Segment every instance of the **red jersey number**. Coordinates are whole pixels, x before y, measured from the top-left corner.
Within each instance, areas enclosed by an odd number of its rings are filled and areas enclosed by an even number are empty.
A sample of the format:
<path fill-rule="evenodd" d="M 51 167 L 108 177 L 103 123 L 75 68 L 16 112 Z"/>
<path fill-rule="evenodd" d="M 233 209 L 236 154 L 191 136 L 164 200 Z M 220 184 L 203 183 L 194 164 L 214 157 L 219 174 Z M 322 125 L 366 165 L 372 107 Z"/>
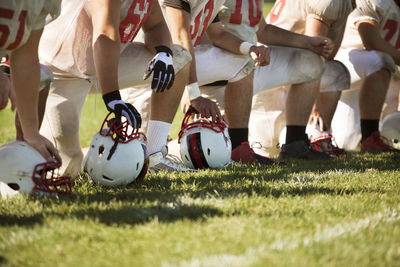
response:
<path fill-rule="evenodd" d="M 390 42 L 394 36 L 398 31 L 399 27 L 398 22 L 394 20 L 388 19 L 385 24 L 383 28 L 384 31 L 387 30 L 387 32 L 384 38 L 386 41 L 390 43 Z M 396 50 L 400 48 L 400 34 L 398 34 L 395 46 Z"/>
<path fill-rule="evenodd" d="M 7 50 L 12 50 L 18 47 L 21 42 L 23 38 L 25 26 L 25 23 L 27 12 L 26 10 L 22 10 L 18 17 L 19 26 L 18 27 L 17 33 L 13 42 L 6 47 Z M 0 42 L 0 47 L 3 47 L 7 41 L 10 33 L 9 25 L 1 24 L 0 25 L 0 35 L 1 33 Z M 0 8 L 0 16 L 1 18 L 12 19 L 14 15 L 14 10 L 7 9 L 3 8 Z"/>
<path fill-rule="evenodd" d="M 286 3 L 286 0 L 280 0 L 276 2 L 276 3 L 271 10 L 269 14 L 269 23 L 273 24 L 273 23 L 277 21 Z"/>
<path fill-rule="evenodd" d="M 209 0 L 202 11 L 200 11 L 198 15 L 195 17 L 194 21 L 194 25 L 190 25 L 190 30 L 191 40 L 194 41 L 194 46 L 196 46 L 199 42 L 204 33 L 208 26 L 214 7 L 214 0 Z M 202 33 L 198 34 L 200 27 L 202 27 L 201 32 Z M 205 16 L 203 23 L 201 23 L 201 19 Z"/>
<path fill-rule="evenodd" d="M 248 11 L 250 26 L 252 27 L 256 26 L 259 22 L 262 16 L 262 10 L 258 0 L 249 0 L 249 13 Z M 242 15 L 241 11 L 242 7 L 242 0 L 237 0 L 236 3 L 235 8 L 235 12 L 231 14 L 230 20 L 229 23 L 239 25 L 242 23 Z"/>
<path fill-rule="evenodd" d="M 148 17 L 154 0 L 134 0 L 131 5 L 124 20 L 120 23 L 119 27 L 120 37 L 122 43 L 132 42 L 136 35 L 139 30 Z"/>

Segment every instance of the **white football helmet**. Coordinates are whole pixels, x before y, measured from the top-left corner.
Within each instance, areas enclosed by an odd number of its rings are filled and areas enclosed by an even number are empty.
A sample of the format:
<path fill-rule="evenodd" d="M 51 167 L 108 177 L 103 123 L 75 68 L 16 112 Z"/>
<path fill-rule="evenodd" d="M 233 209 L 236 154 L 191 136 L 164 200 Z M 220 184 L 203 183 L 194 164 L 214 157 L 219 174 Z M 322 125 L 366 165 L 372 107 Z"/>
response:
<path fill-rule="evenodd" d="M 220 168 L 225 167 L 230 163 L 232 147 L 225 121 L 218 121 L 216 124 L 206 119 L 199 119 L 189 123 L 189 118 L 197 112 L 192 108 L 190 107 L 183 120 L 178 141 L 180 144 L 180 151 L 181 157 L 185 165 L 190 168 L 202 169 L 205 168 Z"/>
<path fill-rule="evenodd" d="M 388 139 L 390 145 L 396 149 L 400 149 L 400 111 L 398 111 L 388 115 L 384 118 L 380 124 L 380 129 L 381 135 Z"/>
<path fill-rule="evenodd" d="M 107 186 L 116 186 L 127 185 L 135 181 L 139 182 L 142 181 L 147 172 L 149 159 L 146 146 L 146 139 L 145 135 L 132 128 L 126 121 L 117 126 L 114 119 L 108 119 L 111 113 L 109 113 L 103 123 L 99 132 L 94 135 L 88 152 L 84 159 L 83 168 L 90 176 L 94 182 Z M 105 128 L 107 122 L 108 128 Z"/>
<path fill-rule="evenodd" d="M 50 161 L 46 161 L 42 155 L 39 152 L 24 141 L 12 141 L 0 147 L 0 192 L 2 197 L 5 198 L 13 196 L 19 193 L 46 195 L 62 193 L 71 193 L 71 181 L 70 177 L 56 177 L 54 171 L 61 166 L 61 163 Z"/>

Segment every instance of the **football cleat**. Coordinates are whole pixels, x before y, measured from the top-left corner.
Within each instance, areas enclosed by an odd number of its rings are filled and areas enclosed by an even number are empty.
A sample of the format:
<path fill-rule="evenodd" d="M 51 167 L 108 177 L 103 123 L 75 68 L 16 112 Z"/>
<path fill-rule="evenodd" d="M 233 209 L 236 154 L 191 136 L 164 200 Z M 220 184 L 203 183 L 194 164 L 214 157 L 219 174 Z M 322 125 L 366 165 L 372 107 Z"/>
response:
<path fill-rule="evenodd" d="M 396 149 L 389 145 L 388 144 L 389 141 L 384 137 L 382 136 L 381 135 L 379 131 L 375 131 L 367 138 L 363 141 L 361 143 L 361 151 L 364 152 L 374 153 L 391 152 L 400 152 L 400 150 Z"/>
<path fill-rule="evenodd" d="M 207 119 L 195 119 L 190 122 L 188 121 L 198 113 L 194 108 L 190 107 L 184 117 L 179 134 L 178 143 L 180 143 L 180 154 L 185 166 L 196 169 L 211 168 L 221 168 L 225 167 L 230 163 L 232 148 L 231 141 L 227 129 L 227 125 L 225 121 L 221 119 L 214 123 Z"/>
<path fill-rule="evenodd" d="M 311 148 L 316 151 L 325 153 L 331 157 L 345 158 L 346 156 L 346 152 L 345 150 L 338 147 L 332 135 L 322 135 L 316 138 L 312 138 L 310 141 Z"/>
<path fill-rule="evenodd" d="M 234 149 L 233 149 L 231 157 L 233 161 L 245 164 L 252 164 L 271 165 L 284 165 L 285 163 L 281 161 L 274 160 L 255 153 L 253 149 L 250 147 L 249 142 L 242 142 L 241 144 Z"/>
<path fill-rule="evenodd" d="M 164 146 L 162 150 L 151 155 L 150 154 L 149 163 L 149 172 L 168 171 L 175 171 L 179 172 L 190 171 L 194 171 L 196 170 L 186 167 L 184 164 L 178 157 L 170 154 L 168 154 L 168 147 Z"/>
<path fill-rule="evenodd" d="M 298 140 L 287 144 L 283 144 L 281 148 L 281 152 L 279 154 L 278 158 L 281 159 L 285 159 L 292 158 L 296 159 L 317 160 L 325 160 L 330 158 L 330 156 L 322 152 L 317 151 L 312 149 L 309 142 L 304 140 Z"/>
<path fill-rule="evenodd" d="M 129 125 L 127 121 L 117 124 L 115 118 L 109 119 L 112 112 L 110 112 L 103 122 L 99 132 L 94 135 L 87 154 L 86 154 L 83 165 L 85 173 L 86 171 L 94 182 L 107 186 L 120 186 L 127 185 L 135 181 L 140 183 L 146 175 L 149 163 L 149 159 L 146 147 L 146 138 L 144 134 L 133 128 Z"/>

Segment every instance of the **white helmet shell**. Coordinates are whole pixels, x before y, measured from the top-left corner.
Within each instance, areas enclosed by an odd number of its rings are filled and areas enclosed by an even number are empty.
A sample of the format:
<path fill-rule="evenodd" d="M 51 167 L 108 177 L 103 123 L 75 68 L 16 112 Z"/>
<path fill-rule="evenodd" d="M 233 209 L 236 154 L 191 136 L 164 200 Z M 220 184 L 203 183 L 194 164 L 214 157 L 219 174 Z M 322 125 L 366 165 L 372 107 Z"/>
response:
<path fill-rule="evenodd" d="M 213 123 L 208 120 L 201 119 L 191 123 L 187 123 L 188 120 L 186 115 L 183 122 L 181 132 L 179 133 L 180 151 L 181 157 L 185 165 L 190 168 L 202 169 L 205 168 L 221 168 L 225 167 L 230 163 L 232 147 L 226 125 L 224 122 Z"/>
<path fill-rule="evenodd" d="M 115 131 L 110 134 L 110 129 L 107 128 L 102 130 L 94 135 L 88 152 L 84 159 L 83 168 L 89 174 L 93 181 L 105 186 L 122 186 L 130 184 L 136 180 L 141 181 L 147 172 L 148 164 L 148 157 L 145 136 L 140 133 L 136 133 L 129 135 L 125 142 L 113 137 Z M 124 122 L 124 127 L 126 126 Z"/>
<path fill-rule="evenodd" d="M 71 182 L 70 177 L 54 177 L 54 170 L 62 164 L 53 161 L 47 162 L 39 152 L 23 141 L 12 141 L 0 147 L 0 191 L 3 198 L 10 197 L 20 193 L 32 194 L 30 193 L 46 194 L 69 193 L 71 192 Z"/>
<path fill-rule="evenodd" d="M 386 116 L 382 121 L 380 125 L 380 129 L 381 135 L 388 139 L 390 143 L 389 144 L 395 148 L 400 150 L 400 111 L 397 111 Z"/>

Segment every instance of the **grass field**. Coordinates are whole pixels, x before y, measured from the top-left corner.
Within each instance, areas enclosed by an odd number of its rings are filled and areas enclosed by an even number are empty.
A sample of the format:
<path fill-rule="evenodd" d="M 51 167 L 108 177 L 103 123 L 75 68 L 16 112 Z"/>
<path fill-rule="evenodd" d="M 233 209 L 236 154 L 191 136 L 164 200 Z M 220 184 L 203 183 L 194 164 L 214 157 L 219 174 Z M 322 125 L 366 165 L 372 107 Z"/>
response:
<path fill-rule="evenodd" d="M 55 198 L 24 196 L 0 201 L 0 266 L 219 266 L 400 266 L 400 155 L 391 154 L 379 155 L 350 153 L 347 159 L 338 159 L 322 162 L 289 161 L 287 166 L 261 167 L 232 166 L 222 170 L 207 170 L 194 173 L 168 173 L 148 174 L 142 184 L 124 188 L 107 188 L 93 184 L 87 175 L 82 174 L 74 180 L 73 195 Z M 82 146 L 88 145 L 106 113 L 101 98 L 90 95 L 85 106 L 81 132 Z M 0 111 L 0 145 L 14 139 L 13 118 L 11 110 Z M 175 133 L 181 118 L 177 118 L 173 128 Z"/>

